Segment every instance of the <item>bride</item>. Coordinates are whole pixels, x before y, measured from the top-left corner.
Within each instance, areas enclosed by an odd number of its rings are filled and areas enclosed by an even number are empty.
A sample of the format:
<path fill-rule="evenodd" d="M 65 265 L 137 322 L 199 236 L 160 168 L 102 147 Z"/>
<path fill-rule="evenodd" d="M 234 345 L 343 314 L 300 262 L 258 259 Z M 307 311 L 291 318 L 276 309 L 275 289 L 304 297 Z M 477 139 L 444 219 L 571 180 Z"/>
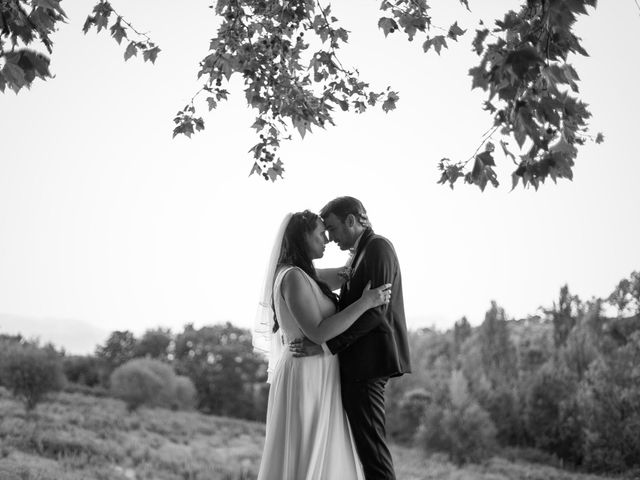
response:
<path fill-rule="evenodd" d="M 373 289 L 366 288 L 359 300 L 342 311 L 337 312 L 337 297 L 331 290 L 341 284 L 336 269 L 321 272 L 325 281 L 320 280 L 312 261 L 323 256 L 327 239 L 323 222 L 316 214 L 306 210 L 285 217 L 277 235 L 267 272 L 253 339 L 256 350 L 266 353 L 269 359 L 268 381 L 271 385 L 268 402 L 265 444 L 257 480 L 364 480 L 362 466 L 358 458 L 347 418 L 342 406 L 338 359 L 336 355 L 319 355 L 295 358 L 284 345 L 293 340 L 306 337 L 318 345 L 348 329 L 367 310 L 389 302 L 391 292 L 389 283 Z"/>

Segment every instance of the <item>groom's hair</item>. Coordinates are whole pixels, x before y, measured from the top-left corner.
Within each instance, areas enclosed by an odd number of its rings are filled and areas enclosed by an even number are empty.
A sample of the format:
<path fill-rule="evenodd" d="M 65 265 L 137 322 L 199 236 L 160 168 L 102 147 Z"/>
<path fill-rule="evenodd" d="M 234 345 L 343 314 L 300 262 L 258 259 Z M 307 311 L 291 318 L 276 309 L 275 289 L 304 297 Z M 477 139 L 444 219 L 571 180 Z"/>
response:
<path fill-rule="evenodd" d="M 333 214 L 343 223 L 348 215 L 352 214 L 364 228 L 370 228 L 371 226 L 366 210 L 363 205 L 358 199 L 348 196 L 343 196 L 334 199 L 322 208 L 320 212 L 320 215 L 324 220 L 328 215 Z"/>

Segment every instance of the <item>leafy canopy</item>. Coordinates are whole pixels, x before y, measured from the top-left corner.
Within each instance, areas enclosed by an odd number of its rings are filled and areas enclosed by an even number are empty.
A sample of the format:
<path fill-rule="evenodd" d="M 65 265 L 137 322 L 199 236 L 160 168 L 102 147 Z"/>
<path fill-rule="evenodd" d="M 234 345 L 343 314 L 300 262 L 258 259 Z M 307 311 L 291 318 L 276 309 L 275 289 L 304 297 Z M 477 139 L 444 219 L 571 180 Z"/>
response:
<path fill-rule="evenodd" d="M 281 142 L 296 132 L 303 137 L 314 128 L 334 125 L 334 111 L 361 113 L 374 106 L 381 106 L 385 113 L 395 109 L 400 97 L 390 86 L 383 90 L 372 89 L 354 67 L 342 65 L 338 55 L 340 48 L 349 41 L 349 34 L 332 12 L 329 0 L 216 0 L 211 7 L 221 21 L 197 74 L 203 85 L 176 115 L 173 134 L 190 136 L 206 127 L 199 106 L 205 102 L 210 112 L 230 96 L 227 85 L 234 75 L 243 78 L 246 103 L 254 109 L 257 141 L 249 150 L 253 160 L 250 174 L 258 174 L 273 182 L 284 174 L 283 163 L 278 154 Z M 587 7 L 596 7 L 596 0 L 528 0 L 517 10 L 510 10 L 490 28 L 480 22 L 471 44 L 480 61 L 469 70 L 472 88 L 480 88 L 488 95 L 483 108 L 493 115 L 493 124 L 470 159 L 456 162 L 444 157 L 437 165 L 441 173 L 440 183 L 452 186 L 460 179 L 484 190 L 487 184 L 498 186 L 495 157 L 497 142 L 504 156 L 513 162 L 512 186 L 537 187 L 547 179 L 572 178 L 579 147 L 589 140 L 601 143 L 603 135 L 590 136 L 587 121 L 591 115 L 586 104 L 577 97 L 579 76 L 568 60 L 571 54 L 587 55 L 573 29 L 577 17 L 588 13 Z M 0 5 L 0 92 L 8 87 L 17 93 L 37 78 L 50 79 L 49 56 L 30 49 L 31 44 L 39 42 L 51 53 L 50 35 L 66 17 L 59 0 L 1 0 Z M 468 33 L 457 22 L 445 29 L 432 22 L 427 0 L 381 0 L 378 26 L 385 35 L 404 34 L 410 42 L 419 37 L 424 53 L 438 55 Z M 125 45 L 124 60 L 142 54 L 143 61 L 155 62 L 160 50 L 147 35 L 139 32 L 104 0 L 99 1 L 87 18 L 82 30 L 108 31 L 118 44 Z M 513 139 L 519 149 L 515 153 L 509 142 Z M 462 7 L 469 9 L 468 0 L 459 0 Z M 495 135 L 501 136 L 498 142 L 490 141 Z"/>

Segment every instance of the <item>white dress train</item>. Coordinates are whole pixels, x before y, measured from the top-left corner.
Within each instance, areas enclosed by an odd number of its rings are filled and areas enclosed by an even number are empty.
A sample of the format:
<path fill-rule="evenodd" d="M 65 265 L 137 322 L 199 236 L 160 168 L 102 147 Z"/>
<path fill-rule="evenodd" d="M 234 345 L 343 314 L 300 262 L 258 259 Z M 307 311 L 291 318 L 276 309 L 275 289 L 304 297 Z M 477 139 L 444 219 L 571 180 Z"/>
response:
<path fill-rule="evenodd" d="M 257 480 L 364 480 L 362 466 L 358 457 L 348 421 L 342 406 L 338 358 L 334 355 L 320 355 L 296 358 L 286 349 L 274 368 L 268 403 L 265 444 Z M 301 338 L 303 334 L 282 298 L 280 286 L 284 275 L 292 266 L 279 271 L 274 284 L 274 303 L 280 328 L 277 334 L 282 336 L 285 343 L 295 338 Z M 335 313 L 335 306 L 322 292 L 316 283 L 305 274 L 312 288 L 324 319 Z"/>

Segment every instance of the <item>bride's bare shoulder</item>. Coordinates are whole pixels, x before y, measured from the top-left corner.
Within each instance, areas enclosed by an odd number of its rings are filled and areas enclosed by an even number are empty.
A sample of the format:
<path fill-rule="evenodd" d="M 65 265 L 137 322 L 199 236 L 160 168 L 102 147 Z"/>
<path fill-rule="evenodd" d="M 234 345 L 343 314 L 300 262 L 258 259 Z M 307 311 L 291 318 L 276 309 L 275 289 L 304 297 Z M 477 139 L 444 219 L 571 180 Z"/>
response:
<path fill-rule="evenodd" d="M 310 278 L 303 270 L 298 267 L 289 268 L 283 275 L 282 282 L 282 290 L 285 295 L 306 295 L 312 292 Z"/>

